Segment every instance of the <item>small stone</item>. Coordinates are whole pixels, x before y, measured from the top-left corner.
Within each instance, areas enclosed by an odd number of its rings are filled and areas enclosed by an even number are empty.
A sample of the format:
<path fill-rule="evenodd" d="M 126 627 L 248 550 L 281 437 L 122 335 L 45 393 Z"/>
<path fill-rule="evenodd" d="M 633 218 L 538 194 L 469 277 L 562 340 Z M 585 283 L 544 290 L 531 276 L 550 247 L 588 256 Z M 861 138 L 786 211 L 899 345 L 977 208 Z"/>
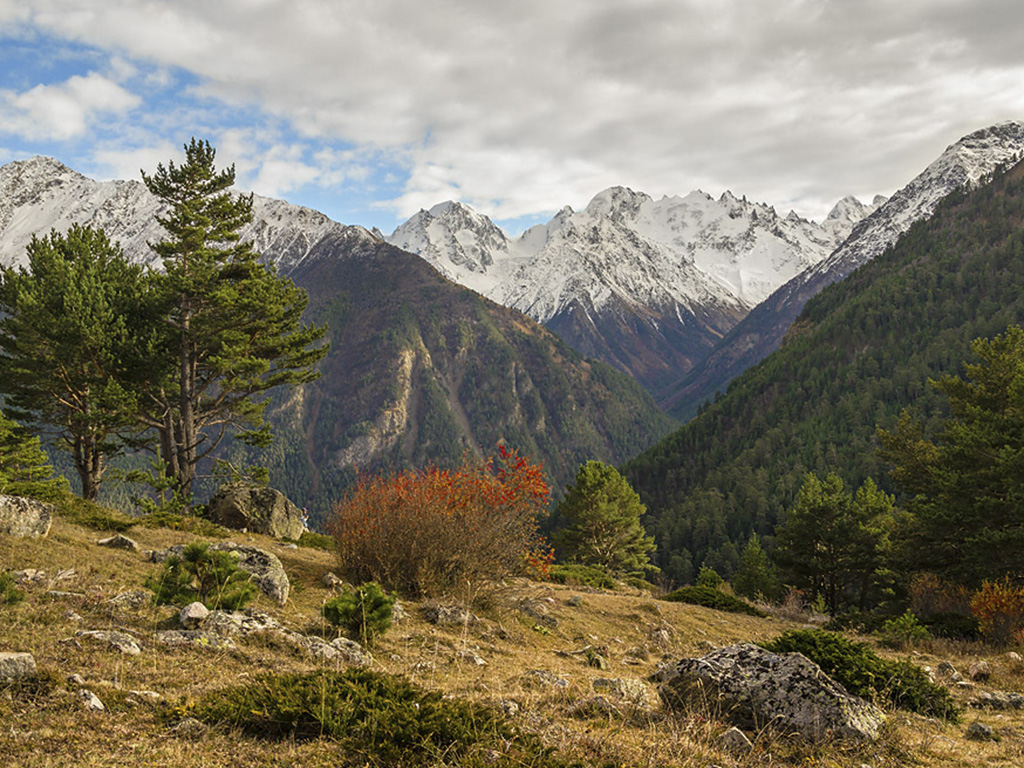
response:
<path fill-rule="evenodd" d="M 511 717 L 517 715 L 520 710 L 520 705 L 516 702 L 512 700 L 503 700 L 499 703 L 499 707 L 504 715 Z"/>
<path fill-rule="evenodd" d="M 605 694 L 637 707 L 647 707 L 651 706 L 653 699 L 652 693 L 646 684 L 640 680 L 625 678 L 599 678 L 594 680 L 592 684 L 596 693 Z"/>
<path fill-rule="evenodd" d="M 956 669 L 949 661 L 943 661 L 938 666 L 937 670 L 940 676 L 945 677 L 952 677 L 959 674 Z"/>
<path fill-rule="evenodd" d="M 203 603 L 196 601 L 184 607 L 179 614 L 179 620 L 182 626 L 188 629 L 197 629 L 209 615 L 209 611 Z"/>
<path fill-rule="evenodd" d="M 66 610 L 62 615 L 65 620 L 75 622 L 79 622 L 83 620 L 81 616 L 76 611 L 72 610 Z"/>
<path fill-rule="evenodd" d="M 745 755 L 751 752 L 753 748 L 753 744 L 742 730 L 736 727 L 732 727 L 720 735 L 717 741 L 719 746 L 724 750 L 736 755 Z"/>
<path fill-rule="evenodd" d="M 34 677 L 38 674 L 35 660 L 31 653 L 20 652 L 0 652 L 0 681 L 11 681 Z"/>
<path fill-rule="evenodd" d="M 94 711 L 104 711 L 105 707 L 101 700 L 91 691 L 87 689 L 82 689 L 78 691 L 78 696 L 79 700 L 87 710 Z"/>
<path fill-rule="evenodd" d="M 546 670 L 535 669 L 529 670 L 523 674 L 522 679 L 525 684 L 530 685 L 548 686 L 560 688 L 569 688 L 569 680 L 559 677 Z"/>
<path fill-rule="evenodd" d="M 130 655 L 137 655 L 141 653 L 141 648 L 135 638 L 125 632 L 97 630 L 91 631 L 83 630 L 75 633 L 75 638 L 84 638 L 108 643 L 113 648 L 122 653 Z"/>
<path fill-rule="evenodd" d="M 986 661 L 979 661 L 972 664 L 969 669 L 969 675 L 972 681 L 986 681 L 991 677 L 992 671 L 991 665 Z"/>
<path fill-rule="evenodd" d="M 81 686 L 85 685 L 86 681 L 80 674 L 75 673 L 67 677 L 67 681 L 72 684 L 76 685 Z"/>
<path fill-rule="evenodd" d="M 20 586 L 38 584 L 46 581 L 46 575 L 44 571 L 32 568 L 14 571 L 12 575 L 15 580 L 16 584 Z"/>
<path fill-rule="evenodd" d="M 966 739 L 983 741 L 992 740 L 995 738 L 993 730 L 990 726 L 977 722 L 973 722 L 967 729 L 965 735 Z"/>
<path fill-rule="evenodd" d="M 396 600 L 393 605 L 392 610 L 392 623 L 397 624 L 407 620 L 409 616 L 402 603 L 398 600 Z"/>
<path fill-rule="evenodd" d="M 158 692 L 146 690 L 132 690 L 128 692 L 130 696 L 139 701 L 150 704 L 158 704 L 163 698 Z"/>
<path fill-rule="evenodd" d="M 183 738 L 194 740 L 201 738 L 208 730 L 207 726 L 195 718 L 187 717 L 171 729 L 171 732 Z"/>
<path fill-rule="evenodd" d="M 118 609 L 138 610 L 152 603 L 153 599 L 153 594 L 145 590 L 135 590 L 121 593 L 105 601 L 106 604 Z"/>
<path fill-rule="evenodd" d="M 458 653 L 458 658 L 462 661 L 477 666 L 483 666 L 487 665 L 487 661 L 471 650 L 465 650 Z"/>
<path fill-rule="evenodd" d="M 1024 659 L 1019 653 L 1012 651 L 1006 654 L 1007 660 L 1016 663 L 1021 663 Z"/>
<path fill-rule="evenodd" d="M 574 595 L 567 600 L 567 605 L 571 607 L 578 607 L 582 606 L 584 601 L 582 595 Z"/>
<path fill-rule="evenodd" d="M 479 619 L 463 607 L 456 606 L 435 605 L 429 606 L 425 609 L 425 617 L 428 622 L 441 626 L 464 626 L 476 623 Z"/>
<path fill-rule="evenodd" d="M 97 541 L 97 545 L 117 549 L 122 549 L 130 551 L 138 551 L 138 544 L 132 539 L 121 534 L 117 534 L 114 536 L 102 539 Z"/>
<path fill-rule="evenodd" d="M 342 579 L 332 572 L 328 572 L 323 577 L 321 581 L 322 586 L 328 589 L 342 588 L 345 584 L 345 583 Z"/>

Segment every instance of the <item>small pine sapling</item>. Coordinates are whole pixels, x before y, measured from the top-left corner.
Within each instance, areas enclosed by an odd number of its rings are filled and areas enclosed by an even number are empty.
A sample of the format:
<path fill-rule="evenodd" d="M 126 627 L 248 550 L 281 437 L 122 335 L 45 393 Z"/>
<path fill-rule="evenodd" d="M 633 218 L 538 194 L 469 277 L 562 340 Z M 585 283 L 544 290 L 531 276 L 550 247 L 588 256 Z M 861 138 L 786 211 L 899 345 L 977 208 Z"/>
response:
<path fill-rule="evenodd" d="M 396 597 L 385 592 L 379 583 L 368 582 L 353 590 L 346 590 L 343 594 L 326 601 L 322 609 L 323 616 L 332 624 L 358 637 L 361 643 L 368 646 L 378 637 L 382 636 L 391 626 Z"/>
<path fill-rule="evenodd" d="M 181 556 L 173 555 L 165 562 L 163 572 L 157 577 L 149 576 L 144 585 L 154 592 L 154 599 L 157 604 L 171 604 L 184 605 L 198 600 L 211 610 L 239 610 L 256 595 L 256 589 L 248 573 L 240 569 L 234 558 L 228 552 L 210 551 L 208 543 L 194 542 L 185 547 Z"/>

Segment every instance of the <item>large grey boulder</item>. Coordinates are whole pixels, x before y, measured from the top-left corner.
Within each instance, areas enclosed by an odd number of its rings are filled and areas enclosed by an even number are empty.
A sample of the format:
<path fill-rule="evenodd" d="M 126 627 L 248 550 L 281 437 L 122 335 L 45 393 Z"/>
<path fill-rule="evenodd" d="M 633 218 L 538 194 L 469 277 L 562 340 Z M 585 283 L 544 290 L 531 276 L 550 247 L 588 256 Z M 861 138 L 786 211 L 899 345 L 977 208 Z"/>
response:
<path fill-rule="evenodd" d="M 659 694 L 667 706 L 710 705 L 726 720 L 746 730 L 757 729 L 769 724 L 785 732 L 794 732 L 815 741 L 831 738 L 875 740 L 885 719 L 881 710 L 848 692 L 824 673 L 818 666 L 799 653 L 775 654 L 752 644 L 739 644 L 716 650 L 700 658 L 688 658 L 660 669 L 656 677 L 660 681 Z"/>
<path fill-rule="evenodd" d="M 271 488 L 251 484 L 232 483 L 221 486 L 211 499 L 208 506 L 210 518 L 218 524 L 236 530 L 243 530 L 279 538 L 298 539 L 304 531 L 303 512 L 280 492 Z"/>
<path fill-rule="evenodd" d="M 6 535 L 18 538 L 34 538 L 45 537 L 49 531 L 55 509 L 52 505 L 32 499 L 16 496 L 0 495 L 0 535 Z"/>

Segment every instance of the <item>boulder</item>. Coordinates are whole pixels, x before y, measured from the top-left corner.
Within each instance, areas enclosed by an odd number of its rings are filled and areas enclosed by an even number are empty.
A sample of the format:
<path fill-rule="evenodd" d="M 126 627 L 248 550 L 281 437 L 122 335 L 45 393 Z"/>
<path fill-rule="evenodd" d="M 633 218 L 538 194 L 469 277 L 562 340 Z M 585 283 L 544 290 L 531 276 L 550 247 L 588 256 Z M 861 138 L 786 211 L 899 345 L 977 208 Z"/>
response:
<path fill-rule="evenodd" d="M 607 695 L 636 707 L 648 708 L 653 705 L 653 697 L 649 688 L 643 681 L 630 678 L 598 678 L 593 681 L 592 685 L 595 692 Z"/>
<path fill-rule="evenodd" d="M 0 652 L 0 681 L 5 682 L 35 677 L 37 673 L 36 663 L 32 654 L 19 652 Z"/>
<path fill-rule="evenodd" d="M 55 510 L 53 505 L 27 498 L 15 496 L 0 495 L 0 535 L 6 535 L 18 538 L 34 538 L 45 537 L 49 531 Z"/>
<path fill-rule="evenodd" d="M 740 644 L 719 649 L 699 658 L 684 659 L 658 672 L 660 696 L 668 707 L 677 707 L 702 702 L 719 708 L 724 719 L 745 730 L 755 730 L 769 724 L 786 732 L 795 732 L 811 740 L 838 738 L 858 740 L 875 740 L 886 717 L 880 710 L 862 699 L 851 695 L 840 685 L 827 676 L 818 666 L 799 653 L 775 654 L 752 644 Z"/>
<path fill-rule="evenodd" d="M 305 529 L 302 510 L 275 489 L 251 484 L 229 483 L 220 487 L 211 499 L 208 506 L 210 518 L 216 523 L 235 530 L 243 530 L 279 538 L 298 539 Z"/>
<path fill-rule="evenodd" d="M 969 671 L 969 675 L 972 680 L 977 682 L 986 681 L 992 676 L 992 668 L 988 661 L 981 660 L 971 664 Z"/>
<path fill-rule="evenodd" d="M 473 614 L 464 608 L 454 605 L 429 605 L 424 610 L 424 616 L 428 622 L 441 626 L 465 626 L 476 623 L 479 619 Z"/>

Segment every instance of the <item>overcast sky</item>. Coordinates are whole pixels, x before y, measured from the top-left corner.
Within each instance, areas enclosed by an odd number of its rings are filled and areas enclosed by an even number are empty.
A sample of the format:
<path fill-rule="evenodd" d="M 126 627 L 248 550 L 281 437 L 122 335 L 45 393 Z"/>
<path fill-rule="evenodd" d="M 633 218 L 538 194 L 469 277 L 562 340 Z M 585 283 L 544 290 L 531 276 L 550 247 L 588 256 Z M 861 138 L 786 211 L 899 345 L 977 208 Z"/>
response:
<path fill-rule="evenodd" d="M 191 135 L 211 141 L 222 164 L 236 163 L 240 187 L 317 208 L 341 222 L 391 229 L 417 210 L 447 199 L 461 199 L 514 230 L 544 219 L 566 204 L 579 208 L 608 185 L 624 185 L 660 197 L 699 188 L 716 196 L 726 190 L 819 220 L 839 197 L 894 192 L 963 134 L 1000 121 L 1024 118 L 1024 3 L 1015 0 L 259 0 L 0 0 L 0 163 L 46 153 L 95 178 L 139 178 L 139 171 L 176 157 Z"/>

